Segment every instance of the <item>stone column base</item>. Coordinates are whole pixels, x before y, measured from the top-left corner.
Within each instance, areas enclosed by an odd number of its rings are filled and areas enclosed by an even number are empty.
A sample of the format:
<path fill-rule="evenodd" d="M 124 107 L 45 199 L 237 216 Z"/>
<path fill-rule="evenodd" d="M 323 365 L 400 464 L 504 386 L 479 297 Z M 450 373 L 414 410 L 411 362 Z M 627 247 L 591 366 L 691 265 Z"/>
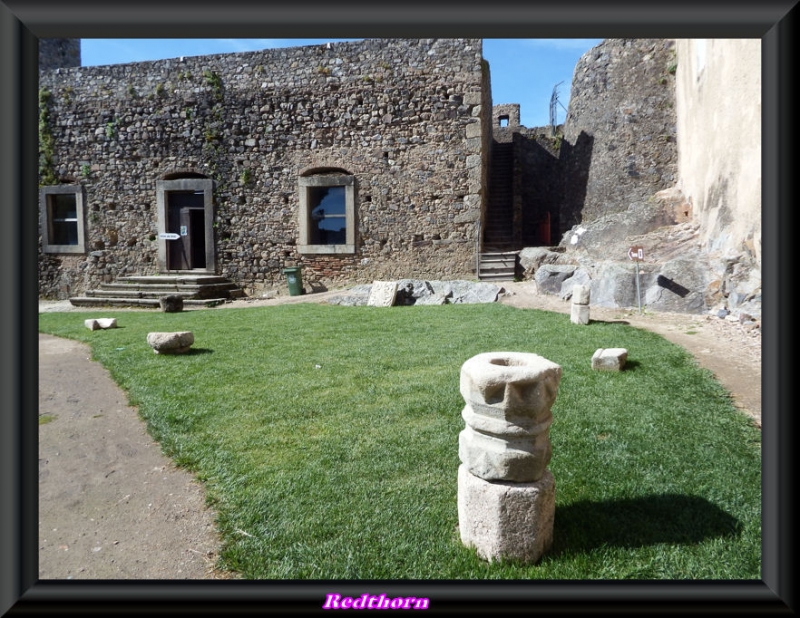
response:
<path fill-rule="evenodd" d="M 571 306 L 571 314 L 570 319 L 572 324 L 578 324 L 587 325 L 590 321 L 590 307 L 587 305 L 581 305 L 573 303 Z"/>
<path fill-rule="evenodd" d="M 534 563 L 552 546 L 555 505 L 555 479 L 548 469 L 539 481 L 524 483 L 504 481 L 487 481 L 473 476 L 462 463 L 458 471 L 458 514 L 461 539 L 466 547 L 475 547 L 479 556 L 489 562 L 505 559 Z"/>

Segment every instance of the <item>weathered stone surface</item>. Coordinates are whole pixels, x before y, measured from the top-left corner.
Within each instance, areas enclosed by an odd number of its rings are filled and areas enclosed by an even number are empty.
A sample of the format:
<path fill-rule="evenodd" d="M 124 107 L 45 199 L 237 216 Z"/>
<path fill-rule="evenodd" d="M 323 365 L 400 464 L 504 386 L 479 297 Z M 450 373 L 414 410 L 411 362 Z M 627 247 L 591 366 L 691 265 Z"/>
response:
<path fill-rule="evenodd" d="M 167 295 L 159 298 L 159 306 L 163 312 L 181 312 L 183 309 L 183 297 L 179 295 Z"/>
<path fill-rule="evenodd" d="M 561 152 L 566 164 L 581 169 L 584 175 L 583 183 L 576 181 L 565 187 L 562 206 L 561 224 L 566 228 L 610 213 L 627 211 L 633 205 L 647 206 L 652 195 L 675 184 L 678 164 L 675 98 L 675 77 L 665 68 L 675 61 L 673 39 L 607 39 L 580 58 L 575 68 L 569 116 L 564 126 L 564 141 L 574 145 L 571 151 Z M 619 219 L 617 225 L 631 227 L 631 233 L 642 233 L 637 226 L 641 218 L 627 216 Z M 591 243 L 594 237 L 581 238 Z"/>
<path fill-rule="evenodd" d="M 471 473 L 487 480 L 535 481 L 540 478 L 550 460 L 549 428 L 552 422 L 551 407 L 556 397 L 561 375 L 561 367 L 538 355 L 518 352 L 492 352 L 475 355 L 462 365 L 460 380 L 460 391 L 466 403 L 462 414 L 467 426 L 459 437 L 459 457 Z"/>
<path fill-rule="evenodd" d="M 467 278 L 472 272 L 478 220 L 488 187 L 485 153 L 491 140 L 489 72 L 483 69 L 482 39 L 431 39 L 397 37 L 124 64 L 41 71 L 41 89 L 51 94 L 46 102 L 50 120 L 45 130 L 53 137 L 54 175 L 90 182 L 91 202 L 101 209 L 98 216 L 85 219 L 86 248 L 98 255 L 41 256 L 39 287 L 43 297 L 79 293 L 126 273 L 155 274 L 159 264 L 158 214 L 155 181 L 172 174 L 210 174 L 210 164 L 226 182 L 215 188 L 214 247 L 219 272 L 256 298 L 266 289 L 283 286 L 283 269 L 291 263 L 302 263 L 304 285 L 345 284 L 398 279 L 404 276 Z M 359 191 L 352 220 L 359 242 L 354 251 L 304 252 L 300 243 L 298 179 L 307 172 L 333 166 L 358 176 Z"/>
<path fill-rule="evenodd" d="M 443 281 L 435 280 L 429 282 L 435 293 L 442 294 L 449 298 L 449 302 L 453 304 L 467 304 L 490 303 L 496 301 L 503 288 L 497 285 L 486 282 L 476 282 L 464 280 Z"/>
<path fill-rule="evenodd" d="M 488 480 L 505 480 L 517 482 L 531 482 L 539 479 L 543 475 L 552 455 L 552 448 L 549 438 L 549 427 L 552 423 L 552 416 L 542 422 L 529 428 L 527 434 L 516 425 L 496 420 L 490 421 L 483 417 L 481 426 L 485 428 L 485 432 L 479 432 L 468 425 L 459 435 L 459 458 L 474 476 Z M 501 437 L 496 437 L 488 432 L 491 430 L 505 432 Z M 469 408 L 465 408 L 464 417 L 467 423 L 476 419 L 469 419 Z"/>
<path fill-rule="evenodd" d="M 703 261 L 687 257 L 674 259 L 662 264 L 660 269 L 646 290 L 643 290 L 643 304 L 649 308 L 658 311 L 701 313 L 705 310 L 705 293 L 711 281 L 711 274 Z"/>
<path fill-rule="evenodd" d="M 570 319 L 571 323 L 575 324 L 586 325 L 590 323 L 590 309 L 589 305 L 581 305 L 574 302 L 571 306 Z"/>
<path fill-rule="evenodd" d="M 93 330 L 115 328 L 117 328 L 117 323 L 116 318 L 99 318 L 95 319 L 88 319 L 83 322 L 88 329 Z"/>
<path fill-rule="evenodd" d="M 579 285 L 575 284 L 572 289 L 572 303 L 578 305 L 590 305 L 590 287 L 585 285 Z"/>
<path fill-rule="evenodd" d="M 597 274 L 592 278 L 591 293 L 592 305 L 615 308 L 620 307 L 638 307 L 638 302 L 635 267 L 631 264 L 625 263 L 608 262 L 600 265 Z M 651 271 L 652 265 L 642 265 L 639 271 L 639 293 L 643 304 L 645 297 L 645 291 L 655 279 L 657 275 Z"/>
<path fill-rule="evenodd" d="M 429 281 L 414 279 L 402 279 L 397 282 L 397 295 L 395 303 L 399 305 L 408 305 L 419 304 L 420 301 L 434 294 L 434 291 Z"/>
<path fill-rule="evenodd" d="M 560 290 L 560 295 L 561 299 L 567 301 L 572 299 L 574 286 L 581 285 L 590 289 L 591 289 L 592 278 L 587 270 L 582 267 L 577 268 L 573 274 L 562 282 Z"/>
<path fill-rule="evenodd" d="M 624 367 L 627 359 L 628 353 L 627 349 L 623 348 L 614 348 L 602 349 L 597 349 L 592 358 L 592 369 L 608 371 L 621 371 Z"/>
<path fill-rule="evenodd" d="M 187 352 L 194 342 L 194 334 L 190 331 L 178 331 L 176 332 L 152 332 L 147 334 L 147 342 L 153 349 L 156 354 L 179 354 Z"/>
<path fill-rule="evenodd" d="M 441 293 L 434 293 L 420 298 L 415 301 L 414 305 L 422 306 L 425 305 L 443 305 L 448 303 L 448 296 Z"/>
<path fill-rule="evenodd" d="M 573 275 L 577 267 L 568 265 L 543 264 L 537 271 L 534 278 L 540 291 L 545 293 L 554 294 L 559 294 L 564 281 Z"/>
<path fill-rule="evenodd" d="M 458 472 L 458 490 L 457 505 L 460 536 L 463 544 L 468 547 L 474 547 L 481 558 L 488 561 L 512 559 L 535 564 L 552 545 L 555 510 L 555 479 L 549 471 L 545 472 L 538 481 L 525 483 L 498 481 L 489 482 L 470 473 L 465 465 L 460 465 Z"/>
<path fill-rule="evenodd" d="M 394 305 L 427 305 L 488 303 L 495 302 L 504 288 L 491 283 L 461 280 L 445 281 L 435 280 L 431 281 L 414 279 L 402 279 L 397 282 L 397 290 Z M 372 289 L 372 285 L 358 285 L 339 296 L 328 299 L 328 304 L 351 306 L 359 306 L 368 304 L 368 300 Z"/>
<path fill-rule="evenodd" d="M 531 278 L 538 268 L 543 264 L 555 264 L 562 254 L 543 247 L 525 247 L 519 253 L 519 264 L 523 271 L 526 278 Z"/>
<path fill-rule="evenodd" d="M 367 306 L 380 307 L 390 307 L 394 305 L 395 300 L 397 293 L 397 281 L 374 281 L 371 288 L 367 302 Z"/>

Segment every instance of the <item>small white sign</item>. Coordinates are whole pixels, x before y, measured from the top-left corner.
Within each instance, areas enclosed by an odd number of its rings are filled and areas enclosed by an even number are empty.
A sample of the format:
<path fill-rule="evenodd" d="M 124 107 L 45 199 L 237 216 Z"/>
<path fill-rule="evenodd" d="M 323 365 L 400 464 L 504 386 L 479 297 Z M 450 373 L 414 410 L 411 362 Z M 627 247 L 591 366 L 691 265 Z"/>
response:
<path fill-rule="evenodd" d="M 630 260 L 637 261 L 643 261 L 643 250 L 644 250 L 642 246 L 633 246 L 628 249 L 628 256 Z"/>
<path fill-rule="evenodd" d="M 188 231 L 187 226 L 180 226 L 180 236 L 186 236 L 188 235 Z"/>
<path fill-rule="evenodd" d="M 180 235 L 175 233 L 161 233 L 158 235 L 159 239 L 170 240 L 176 240 L 180 238 Z"/>

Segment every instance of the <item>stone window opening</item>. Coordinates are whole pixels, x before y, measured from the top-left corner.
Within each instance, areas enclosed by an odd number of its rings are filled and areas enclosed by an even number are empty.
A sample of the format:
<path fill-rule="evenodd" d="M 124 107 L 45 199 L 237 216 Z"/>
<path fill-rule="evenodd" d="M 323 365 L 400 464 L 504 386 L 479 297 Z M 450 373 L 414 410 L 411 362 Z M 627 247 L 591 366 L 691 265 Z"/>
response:
<path fill-rule="evenodd" d="M 355 204 L 356 188 L 355 177 L 343 170 L 322 170 L 299 177 L 299 236 L 298 249 L 300 253 L 313 254 L 352 254 L 356 252 L 355 242 L 356 236 Z"/>
<path fill-rule="evenodd" d="M 508 127 L 509 125 L 509 116 L 507 115 L 500 115 L 498 119 L 499 123 L 499 127 Z"/>
<path fill-rule="evenodd" d="M 83 185 L 54 185 L 40 188 L 42 248 L 44 253 L 86 253 L 85 238 L 85 197 Z"/>

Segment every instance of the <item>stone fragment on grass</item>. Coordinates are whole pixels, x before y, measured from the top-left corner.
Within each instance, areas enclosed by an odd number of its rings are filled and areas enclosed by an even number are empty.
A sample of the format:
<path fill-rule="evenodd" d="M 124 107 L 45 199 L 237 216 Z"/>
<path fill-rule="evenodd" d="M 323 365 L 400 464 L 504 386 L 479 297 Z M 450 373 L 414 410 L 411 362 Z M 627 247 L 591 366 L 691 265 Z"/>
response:
<path fill-rule="evenodd" d="M 571 305 L 570 318 L 571 323 L 585 325 L 589 324 L 590 320 L 590 307 L 587 305 L 582 305 L 574 303 Z"/>
<path fill-rule="evenodd" d="M 394 304 L 397 293 L 398 285 L 396 281 L 374 281 L 371 288 L 367 302 L 367 306 L 382 307 L 390 307 Z"/>
<path fill-rule="evenodd" d="M 176 294 L 172 295 L 167 295 L 159 298 L 159 303 L 160 307 L 163 312 L 181 312 L 183 309 L 183 297 L 179 295 Z"/>
<path fill-rule="evenodd" d="M 91 330 L 106 329 L 113 328 L 117 328 L 117 323 L 116 318 L 100 318 L 96 319 L 87 319 L 84 323 L 87 328 Z"/>
<path fill-rule="evenodd" d="M 577 284 L 572 287 L 571 295 L 572 299 L 570 319 L 572 323 L 585 325 L 590 323 L 590 310 L 589 306 L 590 294 L 590 287 Z"/>
<path fill-rule="evenodd" d="M 152 332 L 147 334 L 147 342 L 153 349 L 156 354 L 179 354 L 187 352 L 194 342 L 194 337 L 192 331 L 179 331 L 177 332 Z"/>
<path fill-rule="evenodd" d="M 606 349 L 597 349 L 592 358 L 592 369 L 610 371 L 621 371 L 624 367 L 627 359 L 628 351 L 624 348 L 610 348 Z"/>
<path fill-rule="evenodd" d="M 590 305 L 590 287 L 583 285 L 577 285 L 577 284 L 572 287 L 572 303 L 578 305 Z"/>

